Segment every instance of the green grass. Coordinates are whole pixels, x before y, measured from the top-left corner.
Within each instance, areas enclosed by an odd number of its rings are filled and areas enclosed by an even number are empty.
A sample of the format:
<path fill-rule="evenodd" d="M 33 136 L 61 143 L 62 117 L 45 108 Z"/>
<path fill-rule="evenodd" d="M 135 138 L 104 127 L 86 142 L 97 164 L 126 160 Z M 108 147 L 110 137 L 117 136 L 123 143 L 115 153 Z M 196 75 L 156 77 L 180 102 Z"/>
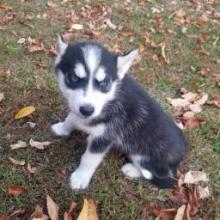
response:
<path fill-rule="evenodd" d="M 175 97 L 179 95 L 179 88 L 183 87 L 193 92 L 200 91 L 208 93 L 210 98 L 219 95 L 220 89 L 216 84 L 213 75 L 201 76 L 200 72 L 203 67 L 208 66 L 212 71 L 220 69 L 217 63 L 220 53 L 220 40 L 213 46 L 216 37 L 220 35 L 220 23 L 210 21 L 205 26 L 201 26 L 196 23 L 195 5 L 188 5 L 178 0 L 176 8 L 184 7 L 188 15 L 194 17 L 194 22 L 185 25 L 187 32 L 182 34 L 182 27 L 176 24 L 172 15 L 176 9 L 168 1 L 155 0 L 151 1 L 144 1 L 144 5 L 139 5 L 139 1 L 131 1 L 127 5 L 118 1 L 106 0 L 96 1 L 70 1 L 64 4 L 59 1 L 54 1 L 59 6 L 54 10 L 47 7 L 48 1 L 20 1 L 2 0 L 12 6 L 18 20 L 31 24 L 33 29 L 18 22 L 11 22 L 0 29 L 0 62 L 3 67 L 10 70 L 11 75 L 7 77 L 0 76 L 0 92 L 5 92 L 5 98 L 0 105 L 4 111 L 0 119 L 0 214 L 8 214 L 19 207 L 25 207 L 27 211 L 24 220 L 28 218 L 38 203 L 46 209 L 45 196 L 49 193 L 59 205 L 62 214 L 69 206 L 72 199 L 78 204 L 77 213 L 79 213 L 84 198 L 93 198 L 96 202 L 100 219 L 126 220 L 131 219 L 143 219 L 142 212 L 144 207 L 159 200 L 163 200 L 169 195 L 169 190 L 159 190 L 143 180 L 132 180 L 123 176 L 120 170 L 125 161 L 124 157 L 112 152 L 98 169 L 88 189 L 78 192 L 71 191 L 68 182 L 70 172 L 76 168 L 82 154 L 85 149 L 86 139 L 85 135 L 78 133 L 67 139 L 56 138 L 51 134 L 50 129 L 51 124 L 64 118 L 67 112 L 67 108 L 59 94 L 53 67 L 54 58 L 43 53 L 28 53 L 27 44 L 17 44 L 18 38 L 25 37 L 40 38 L 48 48 L 56 43 L 56 34 L 66 32 L 67 25 L 72 21 L 64 16 L 73 9 L 77 18 L 75 23 L 82 23 L 87 31 L 90 19 L 82 16 L 80 8 L 86 4 L 91 6 L 91 10 L 97 10 L 100 4 L 104 7 L 112 7 L 112 13 L 107 15 L 119 29 L 113 30 L 108 27 L 99 31 L 98 35 L 94 40 L 99 41 L 111 48 L 117 45 L 122 52 L 145 45 L 141 61 L 132 68 L 133 75 L 162 105 L 171 114 L 175 114 L 167 102 L 166 97 Z M 207 122 L 201 128 L 186 130 L 185 134 L 190 144 L 190 150 L 181 168 L 184 172 L 189 169 L 205 171 L 209 177 L 213 195 L 210 199 L 201 202 L 201 211 L 196 217 L 211 219 L 220 219 L 219 203 L 220 187 L 219 181 L 220 159 L 220 119 L 219 108 L 205 104 L 200 115 Z M 44 151 L 28 148 L 10 152 L 9 145 L 20 140 L 29 142 L 30 138 L 41 141 L 48 140 L 52 142 L 51 146 Z M 157 44 L 161 43 L 165 37 L 169 36 L 169 41 L 165 49 L 166 55 L 170 61 L 169 65 L 149 59 L 154 55 L 161 56 L 161 48 L 148 48 L 145 44 L 145 35 L 150 32 L 153 40 Z M 31 117 L 17 121 L 13 119 L 15 112 L 24 105 L 34 105 L 36 110 Z M 7 193 L 4 186 L 9 183 L 23 186 L 28 190 L 22 196 L 15 198 Z M 37 172 L 31 175 L 25 167 L 15 166 L 8 160 L 8 156 L 18 159 L 22 159 L 37 167 Z M 197 52 L 199 48 L 195 36 L 199 36 L 208 32 L 208 37 L 202 45 L 210 54 L 209 56 L 199 56 Z M 160 31 L 156 31 L 155 13 L 152 13 L 152 7 L 165 9 L 160 13 L 164 24 Z M 73 41 L 90 38 L 81 31 L 73 31 Z M 26 126 L 25 121 L 32 121 L 36 123 L 36 128 L 30 129 Z M 39 19 L 36 15 L 43 15 L 45 12 L 50 16 L 45 19 Z M 30 21 L 24 20 L 27 14 L 32 14 L 34 18 Z M 38 66 L 43 61 L 47 63 L 47 67 Z M 220 4 L 218 3 L 215 8 L 220 12 Z M 16 32 L 18 36 L 13 35 L 12 31 Z M 124 36 L 125 32 L 132 35 Z"/>

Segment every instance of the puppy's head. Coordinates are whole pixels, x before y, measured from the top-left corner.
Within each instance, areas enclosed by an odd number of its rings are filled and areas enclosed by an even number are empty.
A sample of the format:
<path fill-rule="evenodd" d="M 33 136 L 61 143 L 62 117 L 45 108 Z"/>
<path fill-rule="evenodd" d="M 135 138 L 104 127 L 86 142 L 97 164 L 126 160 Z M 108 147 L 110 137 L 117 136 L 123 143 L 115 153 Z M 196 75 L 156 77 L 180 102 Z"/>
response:
<path fill-rule="evenodd" d="M 71 111 L 83 118 L 93 118 L 99 116 L 104 106 L 110 101 L 114 99 L 117 85 L 124 77 L 131 65 L 139 50 L 134 50 L 123 56 L 116 56 L 100 45 L 95 43 L 85 42 L 72 45 L 66 44 L 60 36 L 58 39 L 59 48 L 59 52 L 55 62 L 55 69 L 58 76 L 59 87 L 64 96 L 67 100 Z"/>

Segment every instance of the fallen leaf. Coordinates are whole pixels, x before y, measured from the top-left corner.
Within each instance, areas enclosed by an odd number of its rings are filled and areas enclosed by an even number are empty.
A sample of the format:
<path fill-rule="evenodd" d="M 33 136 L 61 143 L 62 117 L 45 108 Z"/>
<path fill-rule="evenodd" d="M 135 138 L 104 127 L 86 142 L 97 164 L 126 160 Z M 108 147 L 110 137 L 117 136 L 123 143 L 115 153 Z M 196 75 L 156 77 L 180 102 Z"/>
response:
<path fill-rule="evenodd" d="M 40 150 L 44 150 L 44 147 L 49 145 L 52 143 L 48 141 L 41 142 L 37 141 L 35 141 L 32 139 L 31 138 L 29 142 L 30 146 L 31 146 L 36 148 Z"/>
<path fill-rule="evenodd" d="M 17 118 L 17 120 L 28 116 L 34 112 L 35 110 L 36 109 L 32 106 L 28 106 L 26 107 L 25 107 L 21 109 L 16 113 L 15 118 L 16 120 Z"/>
<path fill-rule="evenodd" d="M 190 103 L 190 102 L 182 98 L 173 98 L 175 99 L 171 98 L 168 97 L 167 99 L 171 105 L 175 108 L 179 108 L 182 107 L 180 108 L 188 106 Z"/>
<path fill-rule="evenodd" d="M 48 216 L 43 213 L 43 209 L 38 205 L 37 205 L 34 212 L 33 212 L 31 216 L 31 220 L 47 220 L 50 218 Z"/>
<path fill-rule="evenodd" d="M 189 171 L 185 174 L 184 181 L 185 184 L 198 184 L 200 182 L 208 182 L 209 180 L 206 175 L 207 174 L 201 171 L 190 171 L 192 170 Z"/>
<path fill-rule="evenodd" d="M 189 107 L 190 110 L 195 113 L 200 113 L 202 110 L 201 105 L 197 104 L 190 104 Z"/>
<path fill-rule="evenodd" d="M 12 10 L 12 7 L 7 4 L 6 2 L 5 4 L 1 4 L 0 6 L 0 10 L 2 10 L 6 12 L 7 12 Z"/>
<path fill-rule="evenodd" d="M 55 8 L 58 7 L 57 4 L 51 1 L 48 1 L 47 4 L 47 6 L 51 8 Z"/>
<path fill-rule="evenodd" d="M 194 117 L 195 113 L 196 112 L 190 111 L 188 111 L 184 113 L 182 117 L 183 117 L 184 120 L 187 120 Z"/>
<path fill-rule="evenodd" d="M 77 205 L 76 203 L 72 201 L 70 206 L 69 211 L 64 213 L 64 220 L 71 220 L 74 218 L 72 218 L 76 209 Z"/>
<path fill-rule="evenodd" d="M 10 145 L 11 150 L 13 150 L 21 148 L 26 148 L 27 146 L 26 142 L 19 140 L 17 143 L 13 144 Z"/>
<path fill-rule="evenodd" d="M 205 123 L 205 121 L 203 119 L 194 117 L 192 118 L 187 119 L 185 123 L 185 127 L 189 129 L 199 127 Z"/>
<path fill-rule="evenodd" d="M 37 169 L 38 168 L 33 166 L 32 168 L 31 164 L 28 163 L 27 168 L 28 171 L 33 174 L 36 172 Z"/>
<path fill-rule="evenodd" d="M 199 105 L 203 105 L 207 102 L 208 98 L 208 94 L 204 93 L 201 98 L 197 99 L 194 103 Z"/>
<path fill-rule="evenodd" d="M 0 16 L 0 23 L 1 25 L 5 25 L 11 20 L 6 16 Z"/>
<path fill-rule="evenodd" d="M 33 19 L 33 15 L 28 14 L 24 17 L 28 20 L 31 21 Z"/>
<path fill-rule="evenodd" d="M 179 9 L 175 11 L 175 15 L 178 17 L 182 17 L 186 16 L 186 10 L 182 8 L 179 8 Z"/>
<path fill-rule="evenodd" d="M 198 188 L 199 197 L 200 199 L 204 199 L 210 197 L 210 192 L 208 186 L 204 187 L 203 187 L 199 185 Z"/>
<path fill-rule="evenodd" d="M 207 102 L 207 104 L 214 105 L 218 107 L 220 107 L 220 96 L 218 96 L 216 97 L 210 101 Z"/>
<path fill-rule="evenodd" d="M 112 23 L 110 19 L 106 19 L 105 21 L 106 23 L 111 29 L 116 30 L 117 28 L 117 26 L 116 25 Z"/>
<path fill-rule="evenodd" d="M 26 211 L 26 209 L 24 208 L 19 208 L 15 210 L 10 214 L 10 217 L 12 217 L 16 215 L 20 215 L 21 213 L 21 215 L 25 213 Z"/>
<path fill-rule="evenodd" d="M 83 29 L 83 25 L 79 24 L 73 24 L 70 26 L 70 30 L 82 30 Z"/>
<path fill-rule="evenodd" d="M 11 220 L 11 217 L 7 215 L 0 215 L 0 220 Z"/>
<path fill-rule="evenodd" d="M 4 98 L 4 93 L 0 93 L 0 103 Z"/>
<path fill-rule="evenodd" d="M 152 208 L 152 210 L 151 210 L 154 216 L 158 218 L 158 217 L 162 218 L 166 218 L 173 217 L 171 218 L 175 217 L 175 216 L 177 212 L 178 211 L 174 208 L 166 209 Z"/>
<path fill-rule="evenodd" d="M 16 165 L 23 166 L 25 165 L 25 160 L 17 160 L 11 157 L 8 157 L 8 158 L 12 163 Z"/>
<path fill-rule="evenodd" d="M 92 200 L 90 200 L 84 199 L 84 202 L 83 207 L 77 219 L 78 220 L 98 220 L 98 215 L 97 215 L 95 202 Z"/>
<path fill-rule="evenodd" d="M 161 48 L 161 54 L 163 58 L 165 63 L 168 64 L 169 64 L 169 61 L 166 56 L 165 51 L 165 46 L 164 44 Z"/>
<path fill-rule="evenodd" d="M 177 213 L 174 220 L 182 220 L 183 219 L 186 207 L 185 203 L 183 206 L 182 204 L 182 206 L 178 208 Z"/>
<path fill-rule="evenodd" d="M 19 44 L 23 44 L 27 41 L 26 40 L 25 38 L 21 38 L 16 42 Z"/>
<path fill-rule="evenodd" d="M 59 218 L 59 213 L 58 215 L 59 208 L 58 206 L 52 199 L 48 194 L 47 197 L 47 207 L 48 213 L 51 219 L 52 220 L 58 220 Z"/>
<path fill-rule="evenodd" d="M 188 92 L 184 93 L 183 95 L 181 95 L 184 100 L 191 102 L 195 101 L 198 96 L 198 94 L 190 92 Z"/>
<path fill-rule="evenodd" d="M 18 196 L 24 193 L 26 190 L 25 188 L 21 186 L 11 185 L 6 185 L 6 189 L 9 194 L 11 194 L 16 197 L 17 196 Z"/>

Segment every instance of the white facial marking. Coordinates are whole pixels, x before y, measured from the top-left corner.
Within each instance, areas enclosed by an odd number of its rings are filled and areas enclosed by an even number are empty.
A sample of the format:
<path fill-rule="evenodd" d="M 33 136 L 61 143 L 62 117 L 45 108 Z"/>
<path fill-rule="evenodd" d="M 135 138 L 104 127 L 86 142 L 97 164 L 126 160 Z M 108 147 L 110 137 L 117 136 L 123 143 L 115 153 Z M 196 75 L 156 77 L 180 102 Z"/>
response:
<path fill-rule="evenodd" d="M 80 78 L 85 78 L 86 76 L 86 72 L 84 67 L 81 63 L 77 63 L 74 70 L 76 75 Z"/>
<path fill-rule="evenodd" d="M 100 62 L 101 55 L 101 51 L 97 46 L 93 45 L 87 45 L 82 48 L 84 58 L 89 70 L 91 75 L 92 75 L 99 64 Z"/>
<path fill-rule="evenodd" d="M 103 67 L 100 67 L 96 73 L 95 76 L 96 80 L 99 82 L 103 81 L 105 79 L 106 75 L 105 71 Z"/>
<path fill-rule="evenodd" d="M 138 53 L 138 49 L 136 49 L 132 51 L 128 54 L 124 56 L 118 56 L 117 61 L 118 75 L 120 79 L 122 79 L 129 69 L 131 67 L 132 63 L 137 55 Z"/>

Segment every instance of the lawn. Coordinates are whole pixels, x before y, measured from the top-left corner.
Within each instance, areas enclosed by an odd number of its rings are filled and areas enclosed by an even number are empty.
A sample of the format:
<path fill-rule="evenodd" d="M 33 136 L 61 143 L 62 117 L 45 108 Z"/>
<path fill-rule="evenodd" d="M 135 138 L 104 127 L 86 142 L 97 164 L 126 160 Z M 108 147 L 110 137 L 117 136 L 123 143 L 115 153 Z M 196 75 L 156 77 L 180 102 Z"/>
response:
<path fill-rule="evenodd" d="M 132 68 L 131 73 L 166 110 L 175 118 L 177 114 L 168 101 L 167 97 L 175 98 L 180 96 L 180 89 L 184 88 L 188 91 L 208 94 L 210 100 L 220 95 L 220 3 L 216 0 L 205 1 L 201 0 L 186 1 L 138 0 L 127 0 L 123 1 L 103 0 L 93 1 L 87 0 L 77 1 L 65 0 L 61 1 L 33 0 L 2 0 L 0 4 L 0 93 L 4 93 L 4 98 L 0 102 L 0 214 L 9 214 L 19 208 L 26 208 L 25 214 L 15 219 L 29 219 L 37 204 L 46 209 L 45 195 L 49 194 L 60 207 L 61 214 L 68 209 L 71 201 L 75 201 L 78 207 L 76 213 L 80 212 L 84 198 L 91 198 L 96 202 L 98 215 L 102 219 L 120 220 L 141 219 L 154 219 L 153 217 L 143 218 L 143 209 L 150 204 L 154 204 L 160 201 L 164 208 L 170 208 L 168 204 L 163 204 L 171 190 L 160 190 L 143 180 L 130 180 L 122 175 L 120 168 L 125 161 L 124 157 L 116 152 L 111 152 L 98 169 L 88 189 L 82 191 L 74 192 L 69 188 L 68 179 L 71 171 L 76 168 L 81 154 L 85 151 L 86 135 L 79 132 L 74 133 L 70 138 L 58 138 L 53 136 L 50 130 L 51 124 L 61 120 L 66 116 L 68 109 L 59 93 L 53 67 L 56 49 L 57 34 L 62 33 L 65 38 L 71 42 L 86 40 L 98 41 L 113 51 L 119 53 L 126 52 L 134 48 L 140 48 L 140 58 Z M 204 171 L 210 179 L 211 196 L 201 201 L 200 209 L 192 219 L 220 219 L 220 110 L 218 106 L 205 104 L 202 108 L 202 112 L 196 114 L 205 121 L 198 127 L 185 129 L 184 132 L 190 144 L 189 152 L 179 169 L 183 172 L 190 170 Z M 51 141 L 50 145 L 43 150 L 29 147 L 12 151 L 9 146 L 20 140 L 28 143 L 31 138 L 38 141 Z M 37 110 L 29 116 L 19 120 L 14 119 L 15 114 L 21 107 L 33 105 Z M 6 189 L 7 183 L 26 187 L 26 192 L 20 196 L 15 197 L 9 194 Z M 16 165 L 10 162 L 9 157 L 19 160 L 25 160 L 25 166 Z M 37 168 L 36 172 L 32 174 L 27 169 L 27 164 Z M 30 128 L 27 122 L 37 123 L 34 128 Z"/>

